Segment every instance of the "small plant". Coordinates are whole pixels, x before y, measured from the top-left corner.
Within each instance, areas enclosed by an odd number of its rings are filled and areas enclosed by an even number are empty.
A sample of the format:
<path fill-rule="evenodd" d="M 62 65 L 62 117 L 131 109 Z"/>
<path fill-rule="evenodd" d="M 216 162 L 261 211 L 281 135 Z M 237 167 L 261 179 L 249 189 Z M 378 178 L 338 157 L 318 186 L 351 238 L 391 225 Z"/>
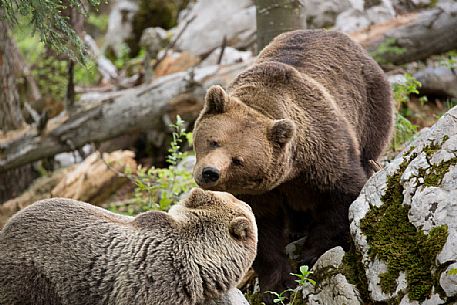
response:
<path fill-rule="evenodd" d="M 317 284 L 310 276 L 313 272 L 308 269 L 310 268 L 306 265 L 302 265 L 299 269 L 300 273 L 296 274 L 291 272 L 290 274 L 298 278 L 295 282 L 300 286 L 304 286 L 310 284 L 314 286 Z M 291 300 L 289 304 L 293 305 L 298 294 L 298 290 L 289 288 L 280 293 L 272 291 L 266 291 L 276 297 L 273 300 L 273 302 L 278 304 L 285 305 L 287 300 L 288 300 L 287 293 L 291 292 Z"/>
<path fill-rule="evenodd" d="M 280 293 L 279 293 L 272 291 L 266 291 L 269 293 L 275 296 L 277 298 L 273 299 L 273 301 L 275 304 L 278 303 L 284 305 L 286 304 L 284 303 L 287 299 L 288 298 L 284 295 L 288 292 L 290 291 L 294 291 L 292 289 L 288 289 L 284 291 Z"/>
<path fill-rule="evenodd" d="M 443 55 L 443 57 L 439 62 L 440 65 L 448 68 L 452 70 L 457 68 L 457 50 L 452 50 Z"/>
<path fill-rule="evenodd" d="M 127 214 L 132 215 L 141 212 L 151 210 L 158 210 L 167 211 L 173 204 L 179 200 L 180 196 L 187 192 L 196 185 L 189 170 L 179 165 L 180 162 L 190 154 L 181 150 L 181 146 L 186 142 L 191 144 L 192 134 L 186 132 L 184 127 L 185 123 L 178 115 L 175 124 L 170 125 L 174 130 L 168 156 L 166 160 L 169 165 L 169 168 L 158 168 L 152 167 L 148 169 L 139 166 L 135 175 L 130 171 L 126 172 L 127 176 L 135 183 L 135 203 L 134 207 L 129 207 Z"/>
<path fill-rule="evenodd" d="M 306 265 L 302 265 L 299 270 L 300 272 L 300 274 L 296 274 L 292 273 L 290 274 L 295 276 L 299 279 L 294 281 L 297 282 L 299 286 L 304 286 L 308 283 L 312 284 L 314 287 L 316 284 L 316 282 L 310 278 L 309 277 L 313 272 L 308 269 L 310 268 Z"/>
<path fill-rule="evenodd" d="M 395 127 L 395 131 L 394 136 L 392 140 L 392 149 L 395 151 L 399 150 L 403 144 L 410 140 L 416 134 L 418 129 L 416 125 L 415 125 L 401 114 L 402 113 L 397 113 L 396 116 Z"/>
<path fill-rule="evenodd" d="M 419 94 L 419 88 L 421 87 L 421 83 L 410 74 L 404 74 L 405 81 L 400 83 L 393 83 L 393 97 L 396 102 L 397 106 L 397 111 L 395 125 L 395 133 L 392 142 L 392 147 L 395 151 L 399 149 L 403 143 L 407 142 L 415 135 L 417 131 L 417 127 L 410 121 L 406 118 L 409 114 L 407 103 L 408 103 L 410 94 Z M 420 99 L 421 103 L 425 103 L 425 99 Z"/>
<path fill-rule="evenodd" d="M 415 94 L 419 94 L 418 88 L 419 89 L 422 85 L 422 84 L 410 74 L 406 73 L 405 75 L 404 73 L 405 80 L 404 82 L 394 83 L 393 86 L 393 95 L 394 99 L 398 104 L 400 106 L 406 104 L 409 100 L 409 98 L 410 94 L 414 93 Z"/>
<path fill-rule="evenodd" d="M 388 38 L 384 40 L 374 51 L 370 52 L 370 54 L 379 64 L 384 65 L 389 63 L 387 59 L 384 57 L 391 55 L 400 55 L 406 52 L 406 48 L 401 48 L 396 46 L 396 42 L 395 38 L 391 37 Z"/>

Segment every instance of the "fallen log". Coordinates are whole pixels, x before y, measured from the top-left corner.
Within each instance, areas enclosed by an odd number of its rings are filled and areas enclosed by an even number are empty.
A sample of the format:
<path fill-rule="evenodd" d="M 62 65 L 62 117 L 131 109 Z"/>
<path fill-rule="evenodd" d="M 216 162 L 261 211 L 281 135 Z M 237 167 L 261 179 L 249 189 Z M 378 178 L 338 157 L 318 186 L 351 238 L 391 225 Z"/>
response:
<path fill-rule="evenodd" d="M 88 202 L 96 205 L 102 203 L 129 179 L 117 173 L 123 173 L 128 168 L 132 172 L 136 171 L 137 165 L 134 159 L 134 153 L 130 151 L 115 151 L 102 156 L 100 152 L 94 152 L 81 163 L 75 166 L 74 170 L 68 172 L 60 182 L 52 189 L 51 193 L 52 197 L 63 197 Z"/>
<path fill-rule="evenodd" d="M 235 76 L 247 67 L 250 63 L 242 63 L 228 66 L 212 66 L 168 75 L 157 79 L 149 85 L 123 91 L 120 96 L 97 103 L 91 102 L 87 109 L 82 110 L 68 118 L 58 117 L 49 121 L 47 128 L 40 132 L 35 128 L 30 128 L 21 137 L 12 139 L 0 139 L 0 174 L 10 169 L 63 152 L 75 150 L 87 143 L 96 143 L 136 131 L 161 130 L 167 129 L 165 122 L 170 121 L 169 115 L 180 114 L 183 118 L 196 117 L 203 104 L 203 100 L 206 89 L 213 84 L 227 85 Z"/>
<path fill-rule="evenodd" d="M 115 151 L 115 152 L 104 154 L 102 159 L 100 152 L 95 152 L 85 159 L 82 163 L 52 172 L 51 176 L 43 176 L 36 180 L 23 194 L 0 205 L 0 229 L 3 227 L 9 218 L 22 209 L 36 201 L 48 198 L 57 197 L 63 197 L 92 203 L 97 205 L 102 203 L 113 194 L 116 190 L 127 182 L 129 178 L 116 174 L 119 172 L 124 172 L 128 167 L 133 173 L 136 169 L 137 165 L 134 159 L 134 153 L 130 151 Z"/>
<path fill-rule="evenodd" d="M 427 67 L 413 74 L 413 75 L 421 84 L 420 92 L 423 94 L 430 94 L 445 95 L 450 96 L 457 97 L 457 72 L 449 67 L 441 66 L 435 67 Z"/>
<path fill-rule="evenodd" d="M 418 60 L 422 60 L 434 54 L 440 54 L 457 48 L 457 37 L 456 33 L 457 25 L 457 4 L 448 3 L 437 4 L 436 8 L 419 13 L 400 16 L 389 21 L 371 26 L 366 29 L 352 33 L 350 36 L 371 52 L 378 53 L 377 56 L 381 57 L 383 63 L 402 64 Z"/>
<path fill-rule="evenodd" d="M 71 166 L 70 167 L 57 170 L 53 172 L 51 176 L 44 176 L 37 179 L 33 183 L 29 188 L 19 196 L 9 200 L 2 204 L 0 204 L 0 229 L 5 225 L 9 218 L 22 209 L 36 201 L 52 197 L 51 191 L 65 176 L 69 172 L 75 167 Z"/>

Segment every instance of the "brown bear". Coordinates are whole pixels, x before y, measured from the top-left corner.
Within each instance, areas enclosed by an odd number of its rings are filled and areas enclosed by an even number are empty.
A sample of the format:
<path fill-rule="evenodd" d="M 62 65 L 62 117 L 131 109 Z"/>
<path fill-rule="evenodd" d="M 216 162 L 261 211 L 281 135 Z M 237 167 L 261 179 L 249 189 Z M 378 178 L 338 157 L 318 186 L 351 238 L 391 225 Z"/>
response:
<path fill-rule="evenodd" d="M 312 265 L 323 252 L 337 245 L 347 246 L 349 229 L 348 208 L 372 172 L 369 160 L 377 160 L 389 141 L 393 123 L 393 105 L 390 86 L 382 70 L 363 48 L 344 34 L 335 31 L 319 30 L 298 30 L 279 35 L 262 51 L 253 65 L 234 79 L 226 92 L 219 86 L 212 86 L 207 93 L 204 107 L 196 122 L 194 130 L 194 146 L 197 161 L 194 170 L 194 177 L 201 188 L 230 192 L 248 203 L 253 208 L 259 230 L 259 243 L 254 268 L 259 277 L 261 290 L 282 291 L 290 282 L 290 267 L 284 249 L 288 242 L 305 237 L 301 263 Z"/>
<path fill-rule="evenodd" d="M 0 232 L 0 305 L 95 305 L 100 304 L 125 305 L 129 304 L 146 305 L 162 305 L 179 304 L 183 305 L 206 304 L 208 300 L 217 299 L 236 286 L 255 258 L 257 237 L 255 221 L 251 208 L 228 193 L 205 191 L 195 188 L 187 199 L 171 208 L 169 213 L 154 211 L 142 213 L 135 217 L 121 216 L 83 202 L 59 198 L 40 201 L 26 208 L 13 217 Z"/>

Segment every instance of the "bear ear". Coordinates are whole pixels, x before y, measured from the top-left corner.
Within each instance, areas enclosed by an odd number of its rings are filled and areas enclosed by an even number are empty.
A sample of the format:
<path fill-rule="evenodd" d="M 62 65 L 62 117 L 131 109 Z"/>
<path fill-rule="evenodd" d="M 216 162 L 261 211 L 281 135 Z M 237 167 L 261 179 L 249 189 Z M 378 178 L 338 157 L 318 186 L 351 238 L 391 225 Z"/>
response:
<path fill-rule="evenodd" d="M 189 196 L 184 200 L 184 205 L 189 208 L 196 208 L 209 204 L 215 204 L 218 202 L 218 198 L 210 191 L 206 191 L 198 187 L 191 189 Z"/>
<path fill-rule="evenodd" d="M 269 133 L 269 137 L 271 141 L 278 144 L 282 146 L 286 144 L 292 139 L 295 134 L 296 127 L 294 122 L 288 119 L 282 119 L 278 120 L 275 120 L 271 128 Z"/>
<path fill-rule="evenodd" d="M 217 114 L 225 112 L 227 109 L 227 105 L 229 101 L 228 95 L 222 87 L 218 85 L 214 85 L 209 88 L 206 94 L 205 99 L 204 113 Z"/>
<path fill-rule="evenodd" d="M 245 217 L 237 217 L 231 221 L 229 231 L 232 237 L 233 237 L 238 240 L 242 241 L 247 239 L 249 235 L 250 225 L 249 220 Z"/>
<path fill-rule="evenodd" d="M 209 199 L 208 193 L 203 190 L 200 188 L 193 188 L 188 196 L 185 200 L 184 202 L 186 207 L 192 208 L 196 208 L 205 204 Z"/>

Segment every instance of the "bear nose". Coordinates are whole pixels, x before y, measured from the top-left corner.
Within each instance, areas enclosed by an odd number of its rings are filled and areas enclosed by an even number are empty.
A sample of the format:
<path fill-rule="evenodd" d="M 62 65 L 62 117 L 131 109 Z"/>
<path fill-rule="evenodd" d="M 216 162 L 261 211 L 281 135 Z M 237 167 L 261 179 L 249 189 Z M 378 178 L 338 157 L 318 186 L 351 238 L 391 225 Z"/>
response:
<path fill-rule="evenodd" d="M 220 173 L 218 169 L 211 167 L 204 167 L 202 171 L 202 176 L 205 183 L 211 182 L 215 182 L 219 179 L 220 175 Z"/>

